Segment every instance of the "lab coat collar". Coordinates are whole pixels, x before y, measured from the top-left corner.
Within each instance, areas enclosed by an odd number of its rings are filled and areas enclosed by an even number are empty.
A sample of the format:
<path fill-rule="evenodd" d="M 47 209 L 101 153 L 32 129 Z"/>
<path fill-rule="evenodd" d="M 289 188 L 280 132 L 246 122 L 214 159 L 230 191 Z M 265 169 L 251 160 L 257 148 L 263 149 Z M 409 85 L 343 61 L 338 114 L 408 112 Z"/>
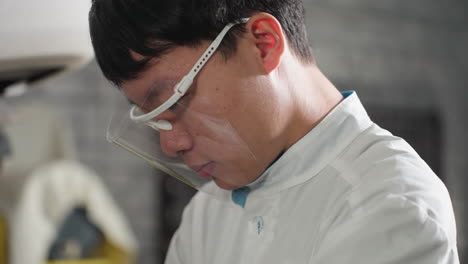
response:
<path fill-rule="evenodd" d="M 251 190 L 249 194 L 249 198 L 256 196 L 268 196 L 273 195 L 278 192 L 302 183 L 312 178 L 316 175 L 340 153 L 360 133 L 368 128 L 372 123 L 358 97 L 355 91 L 343 92 L 344 99 L 316 126 L 302 138 L 293 145 L 254 182 L 248 185 Z"/>

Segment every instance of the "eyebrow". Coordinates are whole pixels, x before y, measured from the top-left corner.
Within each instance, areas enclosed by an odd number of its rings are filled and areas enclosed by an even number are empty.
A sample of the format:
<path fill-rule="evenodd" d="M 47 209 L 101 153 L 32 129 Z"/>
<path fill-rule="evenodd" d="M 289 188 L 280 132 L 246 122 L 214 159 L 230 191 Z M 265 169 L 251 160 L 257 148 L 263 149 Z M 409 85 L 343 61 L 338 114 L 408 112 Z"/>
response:
<path fill-rule="evenodd" d="M 148 89 L 146 91 L 143 97 L 143 105 L 147 103 L 145 102 L 151 101 L 160 94 L 161 91 L 166 89 L 170 86 L 174 86 L 178 83 L 176 81 L 167 79 L 162 79 L 164 80 L 158 80 L 152 83 Z M 127 101 L 131 104 L 136 105 L 139 105 L 138 104 L 128 98 L 127 97 Z"/>

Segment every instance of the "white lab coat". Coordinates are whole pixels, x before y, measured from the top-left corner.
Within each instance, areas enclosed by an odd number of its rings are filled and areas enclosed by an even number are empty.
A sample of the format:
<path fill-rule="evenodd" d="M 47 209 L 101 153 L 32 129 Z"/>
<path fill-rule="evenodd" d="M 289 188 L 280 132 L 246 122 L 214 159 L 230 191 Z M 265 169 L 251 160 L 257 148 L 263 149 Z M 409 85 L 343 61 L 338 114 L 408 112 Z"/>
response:
<path fill-rule="evenodd" d="M 446 264 L 459 263 L 456 245 L 456 230 L 453 210 L 447 189 L 426 164 L 406 142 L 374 124 L 369 118 L 355 92 L 344 100 L 317 126 L 295 144 L 252 185 L 244 208 L 234 203 L 227 193 L 216 198 L 199 191 L 185 209 L 181 225 L 172 240 L 166 260 L 167 264 L 189 263 L 194 264 L 263 264 L 299 264 L 385 264 L 389 263 L 420 264 Z"/>

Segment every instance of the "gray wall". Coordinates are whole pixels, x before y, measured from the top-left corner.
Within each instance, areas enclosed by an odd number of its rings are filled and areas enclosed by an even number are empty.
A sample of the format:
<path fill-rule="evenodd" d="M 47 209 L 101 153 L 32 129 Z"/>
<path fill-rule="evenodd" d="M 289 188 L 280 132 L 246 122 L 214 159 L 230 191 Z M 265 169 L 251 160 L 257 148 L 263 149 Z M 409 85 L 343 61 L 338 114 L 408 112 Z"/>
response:
<path fill-rule="evenodd" d="M 467 247 L 468 224 L 464 225 L 468 213 L 465 202 L 468 198 L 463 189 L 468 186 L 464 175 L 467 170 L 468 144 L 465 137 L 468 126 L 468 119 L 464 116 L 468 109 L 464 101 L 468 98 L 466 90 L 467 54 L 464 47 L 468 47 L 466 3 L 462 1 L 414 0 L 410 1 L 332 0 L 306 1 L 309 33 L 319 65 L 340 90 L 355 89 L 365 104 L 395 105 L 421 109 L 435 109 L 441 113 L 444 128 L 443 169 L 454 202 L 459 231 L 459 249 L 463 261 Z M 105 141 L 105 129 L 115 97 L 115 90 L 102 79 L 95 63 L 91 63 L 83 70 L 67 75 L 34 91 L 20 101 L 42 101 L 55 106 L 67 115 L 73 127 L 80 159 L 101 175 L 129 219 L 141 245 L 140 263 L 157 263 L 158 205 L 157 191 L 158 177 L 154 177 L 154 172 L 149 166 Z"/>
<path fill-rule="evenodd" d="M 434 109 L 439 112 L 443 123 L 443 135 L 442 170 L 454 204 L 457 221 L 459 249 L 462 263 L 468 257 L 465 253 L 468 249 L 467 203 L 468 197 L 465 190 L 468 186 L 468 181 L 465 176 L 468 169 L 468 143 L 466 133 L 468 126 L 467 110 L 468 106 L 465 102 L 468 98 L 467 84 L 468 60 L 468 18 L 466 14 L 468 2 L 451 0 L 447 1 L 423 0 L 404 1 L 400 0 L 383 1 L 359 0 L 305 0 L 308 20 L 310 38 L 320 67 L 341 90 L 357 90 L 364 104 L 371 105 L 379 104 L 421 109 Z"/>

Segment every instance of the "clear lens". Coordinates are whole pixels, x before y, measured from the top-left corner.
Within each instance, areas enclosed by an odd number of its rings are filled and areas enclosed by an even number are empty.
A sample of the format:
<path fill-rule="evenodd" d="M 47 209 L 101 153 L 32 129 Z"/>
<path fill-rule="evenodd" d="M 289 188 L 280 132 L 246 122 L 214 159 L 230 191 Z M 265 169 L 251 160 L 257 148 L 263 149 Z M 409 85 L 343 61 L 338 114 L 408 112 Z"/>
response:
<path fill-rule="evenodd" d="M 144 103 L 138 103 L 132 112 L 133 114 L 132 120 L 137 122 L 146 121 L 153 119 L 155 120 L 164 119 L 158 116 L 165 112 L 169 111 L 173 114 L 181 114 L 185 108 L 187 108 L 191 99 L 193 96 L 193 88 L 190 89 L 181 96 L 180 94 L 174 92 L 175 87 L 171 88 L 154 88 L 148 91 L 144 100 L 138 100 Z M 169 85 L 165 87 L 170 87 Z"/>
<path fill-rule="evenodd" d="M 195 110 L 198 101 L 204 99 L 188 96 L 176 104 L 174 109 L 163 114 L 174 127 L 169 131 L 157 131 L 142 122 L 134 122 L 129 115 L 131 105 L 124 99 L 113 116 L 108 128 L 107 137 L 109 141 L 138 156 L 168 174 L 195 188 L 203 190 L 209 187 L 203 187 L 214 180 L 231 188 L 244 186 L 238 180 L 248 177 L 256 163 L 255 157 L 247 145 L 237 133 L 233 126 L 223 117 L 215 116 Z"/>

